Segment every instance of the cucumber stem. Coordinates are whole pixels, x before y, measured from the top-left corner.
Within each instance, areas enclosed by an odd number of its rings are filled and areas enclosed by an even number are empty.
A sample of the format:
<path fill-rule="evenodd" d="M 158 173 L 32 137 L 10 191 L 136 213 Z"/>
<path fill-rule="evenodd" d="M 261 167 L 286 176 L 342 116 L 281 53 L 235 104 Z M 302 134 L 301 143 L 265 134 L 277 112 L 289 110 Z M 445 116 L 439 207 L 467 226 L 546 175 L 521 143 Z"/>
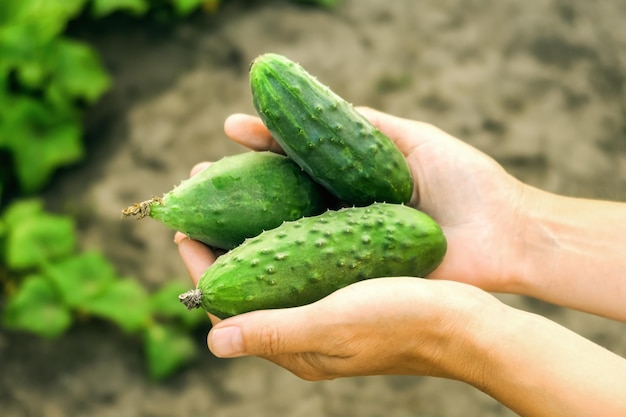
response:
<path fill-rule="evenodd" d="M 152 204 L 164 205 L 162 198 L 154 196 L 150 199 L 139 203 L 134 203 L 134 204 L 122 210 L 122 217 L 133 216 L 138 215 L 137 221 L 138 220 L 150 215 L 150 208 Z"/>
<path fill-rule="evenodd" d="M 179 295 L 179 299 L 185 306 L 189 310 L 201 307 L 202 297 L 203 295 L 201 290 L 197 288 L 193 289 Z"/>

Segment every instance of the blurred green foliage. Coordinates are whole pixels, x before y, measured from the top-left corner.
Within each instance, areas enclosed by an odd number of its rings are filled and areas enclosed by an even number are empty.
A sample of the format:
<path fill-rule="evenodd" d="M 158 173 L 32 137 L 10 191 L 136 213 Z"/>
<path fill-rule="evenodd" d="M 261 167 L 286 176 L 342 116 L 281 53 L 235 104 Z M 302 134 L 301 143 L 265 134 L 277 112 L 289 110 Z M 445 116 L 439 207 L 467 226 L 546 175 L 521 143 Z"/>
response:
<path fill-rule="evenodd" d="M 85 11 L 95 18 L 101 18 L 115 12 L 123 12 L 140 16 L 152 9 L 172 8 L 174 15 L 186 16 L 201 6 L 208 10 L 217 9 L 219 0 L 5 0 L 0 3 L 0 109 L 0 152 L 7 154 L 0 169 L 0 177 L 3 183 L 16 182 L 19 192 L 28 194 L 40 190 L 58 167 L 73 163 L 83 158 L 82 133 L 82 111 L 101 97 L 111 84 L 111 79 L 103 67 L 95 50 L 89 45 L 63 35 L 68 23 Z M 0 186 L 0 199 L 5 188 Z"/>
<path fill-rule="evenodd" d="M 57 169 L 78 162 L 84 157 L 82 120 L 84 111 L 98 100 L 111 86 L 112 79 L 103 66 L 96 52 L 89 44 L 66 36 L 67 24 L 80 16 L 98 20 L 116 12 L 140 18 L 147 15 L 166 16 L 166 20 L 185 17 L 196 11 L 215 12 L 221 0 L 0 0 L 0 208 L 6 207 L 0 215 L 0 311 L 3 326 L 11 329 L 30 332 L 49 339 L 60 336 L 79 318 L 97 318 L 113 323 L 123 331 L 138 335 L 143 339 L 149 374 L 156 379 L 164 378 L 195 357 L 198 349 L 190 336 L 190 330 L 208 319 L 202 311 L 186 311 L 177 296 L 188 289 L 186 283 L 174 281 L 151 294 L 136 280 L 118 276 L 112 264 L 98 251 L 81 252 L 77 250 L 77 237 L 73 218 L 46 212 L 42 200 L 33 196 L 47 184 Z M 293 0 L 325 7 L 334 5 L 337 0 Z M 7 197 L 10 191 L 12 203 Z"/>
<path fill-rule="evenodd" d="M 20 191 L 26 193 L 36 192 L 45 185 L 56 168 L 78 161 L 83 155 L 82 139 L 81 110 L 84 105 L 94 103 L 110 85 L 110 79 L 102 67 L 97 55 L 90 46 L 62 35 L 68 21 L 79 13 L 84 5 L 84 0 L 11 0 L 0 3 L 0 109 L 0 150 L 11 155 L 0 169 L 0 178 L 7 182 L 15 177 Z"/>
<path fill-rule="evenodd" d="M 187 311 L 177 299 L 177 295 L 187 290 L 185 282 L 173 281 L 151 294 L 136 280 L 117 276 L 112 264 L 96 251 L 80 252 L 76 250 L 77 239 L 72 218 L 45 213 L 41 200 L 19 200 L 7 208 L 0 219 L 0 246 L 5 257 L 0 260 L 2 285 L 8 297 L 2 316 L 2 324 L 11 329 L 26 331 L 48 338 L 58 337 L 68 329 L 76 318 L 99 318 L 113 323 L 123 331 L 142 335 L 145 345 L 148 370 L 154 378 L 163 378 L 197 355 L 196 346 L 190 336 L 190 330 L 208 319 L 201 311 Z"/>

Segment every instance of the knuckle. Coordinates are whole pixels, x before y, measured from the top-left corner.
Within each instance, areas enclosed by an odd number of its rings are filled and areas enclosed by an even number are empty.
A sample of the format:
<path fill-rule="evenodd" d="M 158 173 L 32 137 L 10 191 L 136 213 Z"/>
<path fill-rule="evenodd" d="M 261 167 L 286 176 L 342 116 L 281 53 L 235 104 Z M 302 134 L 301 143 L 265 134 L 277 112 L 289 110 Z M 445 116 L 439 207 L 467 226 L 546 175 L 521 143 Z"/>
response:
<path fill-rule="evenodd" d="M 263 329 L 261 335 L 259 339 L 259 350 L 265 355 L 273 356 L 282 353 L 283 345 L 283 338 L 279 330 L 275 326 L 271 325 Z"/>

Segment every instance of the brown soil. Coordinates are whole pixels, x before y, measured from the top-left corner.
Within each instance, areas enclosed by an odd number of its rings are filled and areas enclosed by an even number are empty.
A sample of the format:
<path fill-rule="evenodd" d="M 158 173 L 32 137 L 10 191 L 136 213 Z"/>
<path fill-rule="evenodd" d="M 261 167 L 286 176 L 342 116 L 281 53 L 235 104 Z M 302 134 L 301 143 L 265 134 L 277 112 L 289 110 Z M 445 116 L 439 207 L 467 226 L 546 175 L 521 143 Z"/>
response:
<path fill-rule="evenodd" d="M 505 168 L 524 181 L 547 190 L 568 195 L 626 200 L 626 99 L 624 75 L 626 71 L 626 5 L 621 1 L 590 2 L 583 0 L 529 2 L 450 0 L 436 2 L 345 0 L 332 12 L 285 2 L 227 2 L 216 16 L 198 18 L 166 28 L 125 25 L 101 28 L 89 35 L 116 81 L 112 91 L 87 115 L 88 158 L 84 163 L 60 174 L 46 192 L 49 207 L 78 217 L 82 247 L 101 249 L 123 275 L 136 277 L 153 288 L 169 280 L 187 278 L 172 241 L 173 234 L 155 222 L 119 221 L 120 208 L 167 191 L 187 175 L 193 164 L 245 150 L 227 139 L 221 129 L 226 116 L 235 112 L 253 113 L 247 78 L 248 63 L 261 52 L 277 52 L 293 58 L 346 99 L 402 116 L 431 122 L 495 157 Z M 147 379 L 140 341 L 102 323 L 91 322 L 75 325 L 69 333 L 55 341 L 0 331 L 0 409 L 5 417 L 110 416 L 289 416 L 430 417 L 513 416 L 511 412 L 472 387 L 448 380 L 414 377 L 367 377 L 313 383 L 304 381 L 260 359 L 218 360 L 208 352 L 193 366 L 158 384 Z M 513 306 L 542 314 L 626 357 L 626 325 L 563 309 L 523 297 L 500 296 Z M 198 345 L 205 346 L 206 328 L 196 335 Z"/>

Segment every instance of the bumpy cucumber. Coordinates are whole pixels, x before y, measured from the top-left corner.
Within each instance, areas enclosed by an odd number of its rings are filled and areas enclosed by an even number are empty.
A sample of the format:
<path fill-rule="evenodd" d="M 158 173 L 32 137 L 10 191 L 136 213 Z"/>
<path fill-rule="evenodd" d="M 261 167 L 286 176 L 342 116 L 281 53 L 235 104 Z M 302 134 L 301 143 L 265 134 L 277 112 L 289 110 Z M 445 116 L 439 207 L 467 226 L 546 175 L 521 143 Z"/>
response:
<path fill-rule="evenodd" d="M 201 308 L 222 318 L 254 310 L 290 307 L 308 304 L 322 298 L 336 290 L 358 281 L 375 277 L 404 276 L 425 277 L 440 264 L 446 251 L 446 240 L 439 225 L 426 214 L 404 205 L 376 203 L 370 206 L 345 208 L 285 223 L 246 241 L 221 257 L 205 271 L 196 288 L 180 296 L 181 301 L 189 308 Z"/>
<path fill-rule="evenodd" d="M 355 205 L 367 205 L 375 202 L 406 203 L 410 200 L 413 188 L 411 173 L 405 158 L 392 141 L 375 127 L 350 104 L 319 82 L 299 65 L 280 55 L 266 54 L 258 57 L 250 66 L 250 81 L 254 107 L 268 129 L 287 154 L 307 172 L 340 199 Z"/>
<path fill-rule="evenodd" d="M 146 202 L 136 204 L 124 210 L 123 215 L 149 216 L 161 222 L 172 229 L 182 231 L 192 238 L 219 248 L 230 249 L 238 245 L 248 238 L 279 225 L 284 221 L 318 214 L 327 209 L 330 202 L 328 193 L 288 157 L 269 152 L 249 152 L 222 158 L 194 176 L 184 181 L 161 198 L 154 197 Z"/>

